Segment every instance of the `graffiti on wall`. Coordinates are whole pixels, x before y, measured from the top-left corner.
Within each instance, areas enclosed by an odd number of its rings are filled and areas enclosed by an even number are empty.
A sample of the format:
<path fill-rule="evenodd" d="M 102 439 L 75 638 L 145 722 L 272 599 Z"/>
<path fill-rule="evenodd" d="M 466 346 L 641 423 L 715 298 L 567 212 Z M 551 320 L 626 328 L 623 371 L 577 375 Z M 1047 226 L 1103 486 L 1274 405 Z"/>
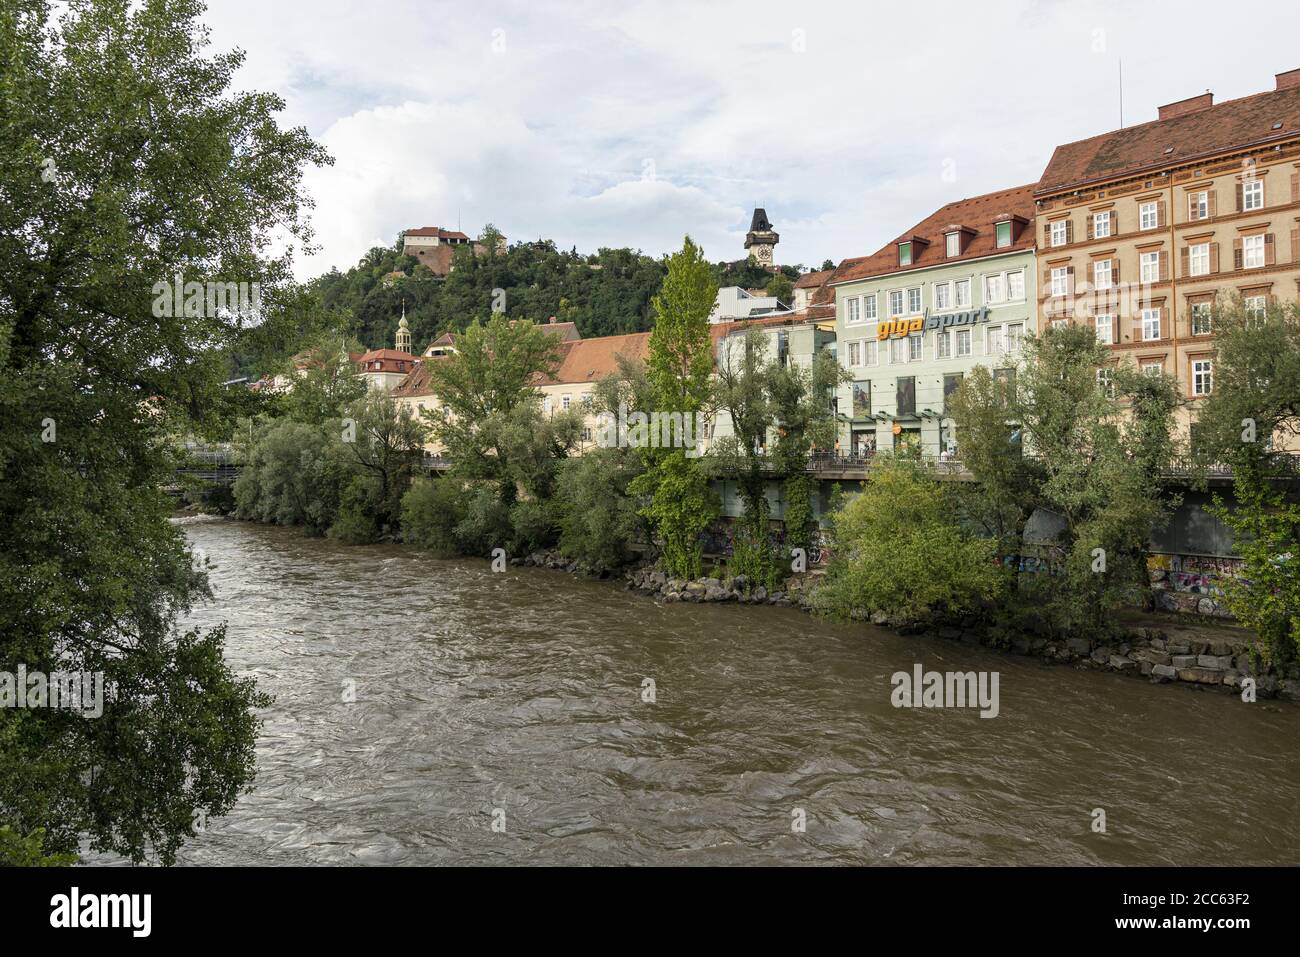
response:
<path fill-rule="evenodd" d="M 1156 592 L 1156 605 L 1167 610 L 1230 617 L 1230 613 L 1222 602 L 1222 581 L 1226 579 L 1241 579 L 1244 562 L 1238 558 L 1169 554 L 1155 554 L 1148 557 L 1148 567 L 1152 588 Z"/>
<path fill-rule="evenodd" d="M 701 534 L 701 541 L 705 554 L 726 557 L 734 555 L 735 522 L 721 518 Z M 828 530 L 819 528 L 812 532 L 807 562 L 811 565 L 820 565 L 829 562 L 831 553 L 831 543 Z M 785 530 L 782 522 L 772 521 L 769 530 L 770 539 L 779 550 L 784 551 L 785 541 Z"/>

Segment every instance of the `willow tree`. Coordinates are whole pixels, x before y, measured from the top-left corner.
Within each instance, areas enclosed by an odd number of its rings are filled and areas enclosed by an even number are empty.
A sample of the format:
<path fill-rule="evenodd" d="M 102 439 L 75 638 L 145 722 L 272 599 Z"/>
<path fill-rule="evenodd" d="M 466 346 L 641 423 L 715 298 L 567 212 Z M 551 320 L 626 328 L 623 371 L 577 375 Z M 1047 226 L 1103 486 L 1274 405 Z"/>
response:
<path fill-rule="evenodd" d="M 221 404 L 226 357 L 248 331 L 293 292 L 288 254 L 272 255 L 273 240 L 308 243 L 301 178 L 304 166 L 329 160 L 303 129 L 280 129 L 275 115 L 284 105 L 276 95 L 229 91 L 243 54 L 206 55 L 200 5 L 190 0 L 73 0 L 57 22 L 44 0 L 10 0 L 0 6 L 0 671 L 102 673 L 105 699 L 98 719 L 61 709 L 0 709 L 0 822 L 26 835 L 43 829 L 46 851 L 73 853 L 83 837 L 96 849 L 169 862 L 199 820 L 226 812 L 254 778 L 255 708 L 266 703 L 250 678 L 237 677 L 223 658 L 223 631 L 179 628 L 182 616 L 207 593 L 206 577 L 194 569 L 182 532 L 168 522 L 162 409 L 201 419 Z M 211 283 L 244 283 L 244 300 L 209 299 Z"/>
<path fill-rule="evenodd" d="M 690 422 L 702 419 L 708 408 L 711 392 L 712 355 L 710 345 L 709 317 L 716 295 L 716 284 L 701 249 L 687 236 L 681 250 L 670 256 L 662 289 L 652 302 L 656 323 L 650 338 L 646 372 L 655 409 L 637 411 L 671 417 L 669 421 Z M 717 502 L 696 453 L 701 436 L 693 429 L 694 448 L 686 448 L 682 430 L 677 431 L 676 447 L 648 447 L 641 449 L 647 470 L 631 481 L 630 492 L 648 498 L 642 512 L 661 542 L 665 568 L 672 574 L 693 579 L 700 574 L 703 554 L 701 536 L 718 514 Z"/>

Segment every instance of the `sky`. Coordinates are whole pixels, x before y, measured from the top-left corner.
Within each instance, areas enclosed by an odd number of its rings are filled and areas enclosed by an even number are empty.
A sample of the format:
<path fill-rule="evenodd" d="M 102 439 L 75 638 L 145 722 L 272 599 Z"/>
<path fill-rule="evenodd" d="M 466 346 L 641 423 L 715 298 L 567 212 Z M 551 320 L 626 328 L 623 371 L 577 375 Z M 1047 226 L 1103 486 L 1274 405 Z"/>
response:
<path fill-rule="evenodd" d="M 1213 89 L 1217 102 L 1274 88 L 1274 74 L 1300 66 L 1300 3 L 1250 4 L 1245 21 L 1229 24 L 1222 3 L 1041 2 L 1018 0 L 878 4 L 869 2 L 484 2 L 304 0 L 210 0 L 207 21 L 214 51 L 238 47 L 247 53 L 236 87 L 277 92 L 286 102 L 282 124 L 305 126 L 336 160 L 305 175 L 318 251 L 294 257 L 299 279 L 353 265 L 373 245 L 391 245 L 402 228 L 438 225 L 476 235 L 490 221 L 512 241 L 546 238 L 584 253 L 623 245 L 657 256 L 678 248 L 688 233 L 713 261 L 740 259 L 753 207 L 763 206 L 780 236 L 775 260 L 809 267 L 873 252 L 947 202 L 1037 181 L 1055 146 L 1118 128 L 1122 64 L 1124 125 L 1155 119 L 1157 106 Z"/>

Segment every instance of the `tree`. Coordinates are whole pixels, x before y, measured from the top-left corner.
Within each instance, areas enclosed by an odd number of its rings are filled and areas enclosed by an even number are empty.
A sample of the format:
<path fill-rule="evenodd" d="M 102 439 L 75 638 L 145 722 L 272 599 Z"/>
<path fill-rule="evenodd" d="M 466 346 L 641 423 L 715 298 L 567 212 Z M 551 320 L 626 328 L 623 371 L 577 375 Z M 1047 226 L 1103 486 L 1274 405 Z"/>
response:
<path fill-rule="evenodd" d="M 948 489 L 922 472 L 919 462 L 887 457 L 875 468 L 863 492 L 848 502 L 832 519 L 836 549 L 824 583 L 813 593 L 814 608 L 824 614 L 845 618 L 879 611 L 895 621 L 964 620 L 993 608 L 1006 591 L 1007 575 L 996 562 L 996 542 L 968 534 L 956 521 Z"/>
<path fill-rule="evenodd" d="M 0 710 L 0 818 L 21 835 L 43 829 L 46 853 L 74 853 L 83 837 L 95 849 L 171 863 L 199 813 L 223 815 L 253 781 L 257 709 L 269 700 L 224 662 L 222 629 L 180 631 L 180 618 L 208 593 L 163 495 L 168 417 L 147 415 L 141 402 L 200 421 L 222 403 L 226 356 L 260 315 L 250 293 L 245 308 L 203 296 L 209 282 L 257 284 L 263 315 L 291 292 L 289 255 L 267 255 L 277 234 L 295 246 L 311 239 L 303 214 L 302 168 L 329 159 L 302 129 L 281 130 L 274 116 L 285 104 L 272 94 L 228 92 L 242 54 L 205 55 L 206 36 L 193 0 L 73 2 L 56 24 L 43 0 L 12 0 L 0 7 L 0 510 L 0 670 L 102 672 L 108 694 L 100 719 L 88 719 L 61 709 Z M 181 296 L 163 294 L 180 274 Z"/>
<path fill-rule="evenodd" d="M 1021 540 L 1009 523 L 1040 510 L 1058 525 L 1047 541 L 1020 544 L 1016 552 L 1030 552 L 1044 561 L 1049 573 L 1021 576 L 1017 586 L 1021 603 L 1012 613 L 1041 617 L 1048 628 L 1063 634 L 1103 634 L 1111 625 L 1110 611 L 1123 604 L 1143 603 L 1148 597 L 1145 557 L 1151 533 L 1168 515 L 1172 500 L 1159 482 L 1158 471 L 1172 457 L 1171 417 L 1175 400 L 1169 380 L 1140 380 L 1135 370 L 1109 369 L 1107 352 L 1087 326 L 1049 327 L 1040 338 L 1027 340 L 1023 363 L 999 382 L 982 373 L 969 376 L 953 405 L 964 461 L 994 504 L 981 515 L 996 527 L 1003 549 Z M 1012 461 L 1018 448 L 1025 452 L 1022 463 Z"/>
<path fill-rule="evenodd" d="M 296 421 L 318 425 L 334 419 L 342 418 L 346 407 L 362 397 L 366 391 L 366 381 L 359 376 L 348 354 L 362 351 L 360 344 L 337 332 L 323 334 L 313 340 L 298 355 L 282 364 L 281 372 L 290 378 L 291 388 L 281 401 L 285 413 Z"/>
<path fill-rule="evenodd" d="M 686 236 L 682 250 L 670 256 L 662 293 L 653 300 L 657 323 L 649 339 L 647 379 L 657 413 L 693 415 L 705 411 L 711 392 L 712 359 L 708 319 L 716 294 L 716 284 L 699 248 Z M 691 578 L 699 576 L 702 562 L 701 535 L 717 515 L 717 503 L 701 466 L 684 448 L 646 448 L 641 451 L 647 470 L 631 481 L 630 493 L 649 497 L 642 511 L 662 542 L 664 565 L 673 574 Z"/>
<path fill-rule="evenodd" d="M 766 295 L 775 297 L 783 305 L 789 305 L 793 302 L 794 283 L 786 276 L 778 272 L 770 279 L 765 288 Z"/>
<path fill-rule="evenodd" d="M 373 480 L 373 485 L 352 485 L 351 494 L 352 509 L 362 508 L 371 514 L 379 532 L 397 524 L 401 501 L 423 454 L 426 427 L 413 415 L 409 406 L 399 406 L 390 396 L 380 391 L 371 391 L 350 405 L 342 434 L 344 455 Z M 356 540 L 355 521 L 349 537 Z"/>
<path fill-rule="evenodd" d="M 1271 304 L 1262 315 L 1249 311 L 1239 297 L 1216 303 L 1211 319 L 1216 337 L 1212 390 L 1195 425 L 1196 453 L 1202 462 L 1221 462 L 1233 466 L 1235 508 L 1217 495 L 1210 512 L 1233 531 L 1243 562 L 1242 577 L 1223 581 L 1224 600 L 1236 618 L 1256 634 L 1261 659 L 1281 664 L 1300 657 L 1300 502 L 1293 485 L 1277 480 L 1284 475 L 1284 456 L 1272 452 L 1276 446 L 1293 447 L 1300 432 L 1300 306 Z"/>

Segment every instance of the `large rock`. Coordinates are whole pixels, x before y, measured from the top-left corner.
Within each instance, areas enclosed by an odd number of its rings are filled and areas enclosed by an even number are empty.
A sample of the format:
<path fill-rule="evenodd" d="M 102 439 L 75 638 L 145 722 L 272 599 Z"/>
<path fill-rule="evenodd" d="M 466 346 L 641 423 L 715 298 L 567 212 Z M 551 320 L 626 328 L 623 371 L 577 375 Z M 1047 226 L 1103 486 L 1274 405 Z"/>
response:
<path fill-rule="evenodd" d="M 1193 668 L 1197 665 L 1197 656 L 1193 655 L 1174 655 L 1171 662 L 1174 668 L 1178 670 Z"/>
<path fill-rule="evenodd" d="M 1191 644 L 1186 638 L 1172 638 L 1167 641 L 1167 646 L 1166 650 L 1170 653 L 1176 655 L 1183 655 L 1188 654 L 1191 650 Z"/>
<path fill-rule="evenodd" d="M 1091 652 L 1092 648 L 1090 640 L 1085 638 L 1071 638 L 1065 643 L 1068 650 L 1079 655 L 1087 655 Z"/>
<path fill-rule="evenodd" d="M 1222 656 L 1203 654 L 1197 657 L 1197 666 L 1203 668 L 1222 671 L 1229 669 L 1232 665 L 1232 657 L 1227 655 Z"/>
<path fill-rule="evenodd" d="M 1139 660 L 1148 662 L 1153 665 L 1158 664 L 1169 665 L 1173 664 L 1171 656 L 1153 647 L 1152 648 L 1142 649 L 1135 653 L 1135 657 Z"/>
<path fill-rule="evenodd" d="M 1187 682 L 1209 684 L 1222 684 L 1222 673 L 1211 669 L 1194 668 L 1177 669 L 1177 676 L 1179 680 Z"/>
<path fill-rule="evenodd" d="M 1128 671 L 1136 669 L 1137 663 L 1132 659 L 1118 655 L 1112 655 L 1109 659 L 1109 666 L 1113 669 L 1121 671 Z"/>
<path fill-rule="evenodd" d="M 1153 678 L 1167 680 L 1171 680 L 1177 678 L 1177 672 L 1171 665 L 1155 664 L 1152 668 L 1152 674 Z"/>

